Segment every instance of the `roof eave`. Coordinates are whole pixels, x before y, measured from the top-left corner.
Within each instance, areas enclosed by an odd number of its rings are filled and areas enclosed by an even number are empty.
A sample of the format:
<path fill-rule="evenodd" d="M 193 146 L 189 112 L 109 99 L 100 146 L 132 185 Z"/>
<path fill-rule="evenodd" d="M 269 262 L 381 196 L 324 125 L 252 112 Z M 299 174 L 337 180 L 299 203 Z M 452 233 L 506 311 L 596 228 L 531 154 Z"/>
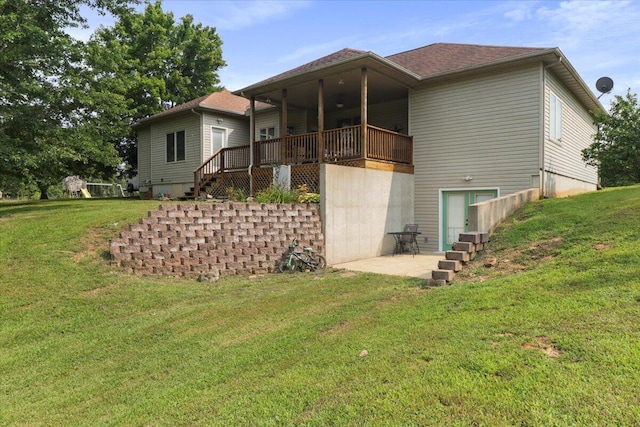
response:
<path fill-rule="evenodd" d="M 372 52 L 364 52 L 345 59 L 319 66 L 311 70 L 304 71 L 275 80 L 270 81 L 266 83 L 260 82 L 232 92 L 233 94 L 245 97 L 249 97 L 279 89 L 283 87 L 290 86 L 315 78 L 322 78 L 329 71 L 333 74 L 349 69 L 353 69 L 356 65 L 360 67 L 369 66 L 382 65 L 382 68 L 387 68 L 399 78 L 402 83 L 408 86 L 415 86 L 420 80 L 420 76 L 402 67 L 395 63 Z M 376 68 L 380 72 L 380 66 Z"/>
<path fill-rule="evenodd" d="M 160 121 L 183 113 L 194 112 L 209 112 L 242 117 L 246 116 L 245 112 L 241 113 L 237 111 L 213 107 L 201 104 L 199 104 L 193 107 L 178 110 L 157 116 L 152 116 L 142 119 L 130 126 L 134 129 Z"/>
<path fill-rule="evenodd" d="M 513 58 L 509 58 L 482 64 L 453 71 L 428 75 L 421 78 L 422 83 L 429 84 L 463 77 L 489 71 L 503 67 L 507 65 L 522 65 L 530 63 L 541 62 L 550 68 L 560 65 L 565 68 L 569 76 L 563 75 L 559 75 L 564 84 L 571 88 L 574 93 L 583 104 L 586 107 L 592 112 L 598 109 L 605 111 L 602 105 L 566 58 L 564 54 L 557 48 L 549 48 Z M 561 57 L 562 61 L 558 61 Z"/>

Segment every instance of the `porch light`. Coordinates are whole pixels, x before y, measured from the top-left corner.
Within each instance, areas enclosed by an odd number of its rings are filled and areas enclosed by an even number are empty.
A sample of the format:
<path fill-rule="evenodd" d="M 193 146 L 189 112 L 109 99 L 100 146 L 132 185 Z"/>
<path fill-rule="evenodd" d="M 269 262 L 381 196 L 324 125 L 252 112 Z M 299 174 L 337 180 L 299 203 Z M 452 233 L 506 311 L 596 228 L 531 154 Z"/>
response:
<path fill-rule="evenodd" d="M 337 99 L 336 106 L 336 108 L 342 108 L 344 107 L 344 103 L 343 96 L 341 95 L 339 95 Z"/>

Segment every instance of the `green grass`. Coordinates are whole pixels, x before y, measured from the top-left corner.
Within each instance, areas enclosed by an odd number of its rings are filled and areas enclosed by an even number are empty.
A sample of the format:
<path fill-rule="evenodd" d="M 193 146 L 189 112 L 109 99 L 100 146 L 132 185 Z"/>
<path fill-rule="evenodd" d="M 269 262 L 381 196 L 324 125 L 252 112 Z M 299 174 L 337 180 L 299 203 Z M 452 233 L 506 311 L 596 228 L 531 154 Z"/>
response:
<path fill-rule="evenodd" d="M 169 278 L 127 276 L 108 266 L 107 239 L 158 204 L 148 201 L 76 200 L 0 204 L 0 425 L 50 426 L 71 425 L 235 426 L 338 425 L 424 426 L 429 425 L 526 426 L 639 425 L 640 416 L 640 187 L 604 191 L 565 199 L 535 202 L 518 211 L 492 238 L 490 248 L 466 268 L 449 287 L 425 288 L 422 280 L 330 270 L 325 273 L 224 278 L 213 284 Z M 489 256 L 498 259 L 496 267 L 483 267 Z"/>

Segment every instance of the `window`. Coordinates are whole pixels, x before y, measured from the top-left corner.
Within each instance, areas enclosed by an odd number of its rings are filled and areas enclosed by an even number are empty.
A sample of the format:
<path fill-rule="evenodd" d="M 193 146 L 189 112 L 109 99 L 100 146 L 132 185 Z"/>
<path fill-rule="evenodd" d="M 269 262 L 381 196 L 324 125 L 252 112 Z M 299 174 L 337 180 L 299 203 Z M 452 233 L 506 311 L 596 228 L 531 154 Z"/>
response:
<path fill-rule="evenodd" d="M 274 127 L 270 127 L 268 128 L 261 128 L 260 131 L 260 140 L 264 140 L 271 139 L 275 137 L 275 129 Z"/>
<path fill-rule="evenodd" d="M 168 162 L 185 161 L 185 131 L 179 131 L 174 133 L 170 133 L 166 135 L 166 161 Z"/>
<path fill-rule="evenodd" d="M 562 135 L 562 102 L 555 94 L 551 93 L 550 98 L 550 109 L 549 138 L 554 141 L 561 141 Z"/>

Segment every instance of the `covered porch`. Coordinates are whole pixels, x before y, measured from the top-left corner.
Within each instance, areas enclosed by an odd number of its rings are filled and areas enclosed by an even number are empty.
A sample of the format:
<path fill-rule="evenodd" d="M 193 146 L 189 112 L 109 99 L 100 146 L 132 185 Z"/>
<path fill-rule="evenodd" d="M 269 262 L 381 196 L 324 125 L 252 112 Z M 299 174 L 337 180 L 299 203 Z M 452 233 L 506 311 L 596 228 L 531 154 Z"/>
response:
<path fill-rule="evenodd" d="M 240 172 L 246 170 L 250 194 L 260 190 L 254 177 L 267 173 L 263 169 L 270 169 L 275 165 L 292 165 L 292 174 L 302 170 L 311 191 L 318 192 L 319 179 L 309 178 L 313 170 L 319 171 L 318 165 L 329 163 L 355 167 L 378 169 L 413 174 L 413 138 L 408 131 L 408 92 L 417 79 L 404 69 L 389 61 L 370 52 L 345 49 L 328 56 L 235 92 L 237 94 L 250 99 L 250 125 L 248 146 L 224 148 L 215 153 L 194 171 L 194 188 L 196 197 L 214 179 L 222 174 L 235 173 L 240 181 Z"/>

